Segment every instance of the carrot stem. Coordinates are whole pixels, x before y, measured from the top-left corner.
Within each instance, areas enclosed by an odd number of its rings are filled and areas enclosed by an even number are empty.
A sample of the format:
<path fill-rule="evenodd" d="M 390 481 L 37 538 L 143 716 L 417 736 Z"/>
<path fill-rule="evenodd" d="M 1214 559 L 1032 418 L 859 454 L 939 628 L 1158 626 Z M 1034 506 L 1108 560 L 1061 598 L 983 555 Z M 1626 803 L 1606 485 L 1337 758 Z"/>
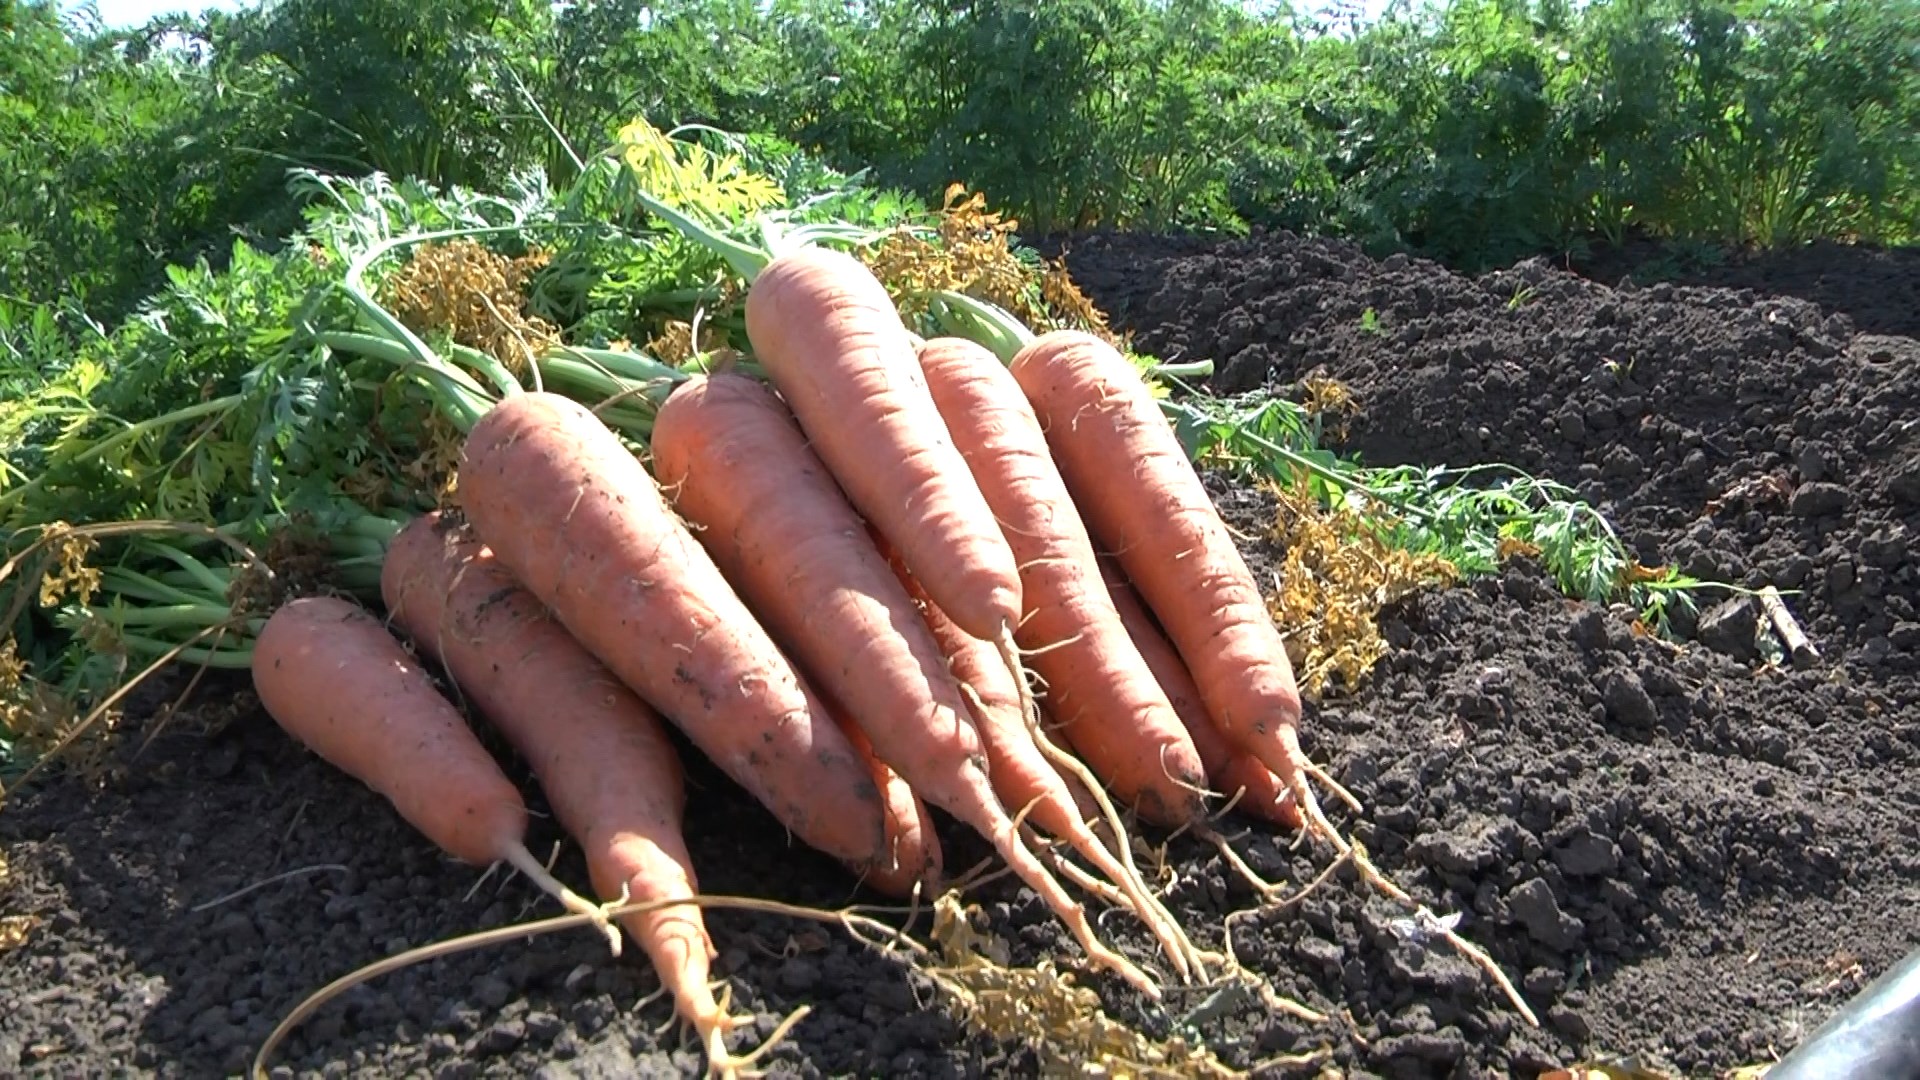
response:
<path fill-rule="evenodd" d="M 369 297 L 364 303 L 384 316 L 383 329 L 390 325 L 418 345 L 410 345 L 407 340 L 359 332 L 331 331 L 315 335 L 315 341 L 332 350 L 352 353 L 385 362 L 403 371 L 418 374 L 433 395 L 434 405 L 463 433 L 467 433 L 494 402 L 484 387 L 465 372 L 442 359 Z"/>

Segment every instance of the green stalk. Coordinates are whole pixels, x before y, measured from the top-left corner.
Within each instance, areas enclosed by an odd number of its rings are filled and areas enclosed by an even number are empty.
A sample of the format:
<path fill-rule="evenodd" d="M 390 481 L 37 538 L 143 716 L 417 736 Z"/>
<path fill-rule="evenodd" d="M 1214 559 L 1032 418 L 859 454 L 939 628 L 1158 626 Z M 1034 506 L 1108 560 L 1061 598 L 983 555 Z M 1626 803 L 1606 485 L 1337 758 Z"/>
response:
<path fill-rule="evenodd" d="M 708 354 L 703 353 L 689 359 L 686 366 L 682 371 L 703 374 L 709 374 L 724 371 L 763 381 L 769 381 L 769 377 L 762 366 L 756 363 L 738 360 L 730 361 L 723 365 L 716 364 Z"/>
<path fill-rule="evenodd" d="M 521 381 L 497 358 L 481 350 L 455 343 L 450 348 L 450 352 L 456 357 L 479 371 L 507 396 L 524 391 Z"/>
<path fill-rule="evenodd" d="M 1004 363 L 1010 363 L 1021 349 L 1035 340 L 1036 335 L 1011 313 L 990 302 L 951 290 L 936 290 L 927 295 L 928 309 L 943 332 L 967 338 L 989 349 Z M 1144 372 L 1147 378 L 1185 378 L 1211 376 L 1216 368 L 1212 360 L 1204 360 L 1175 364 L 1155 363 Z"/>
<path fill-rule="evenodd" d="M 496 402 L 483 386 L 462 370 L 448 363 L 421 345 L 428 358 L 424 360 L 403 342 L 379 335 L 344 331 L 330 331 L 316 334 L 314 339 L 328 348 L 386 362 L 404 371 L 417 372 L 427 386 L 436 407 L 463 433 L 470 432 L 472 427 Z"/>
<path fill-rule="evenodd" d="M 566 359 L 591 361 L 618 378 L 636 381 L 663 379 L 676 383 L 685 381 L 690 377 L 688 373 L 642 353 L 604 348 L 562 345 L 551 348 L 543 353 L 538 362 L 544 367 L 553 359 Z"/>
<path fill-rule="evenodd" d="M 542 371 L 558 383 L 572 386 L 584 392 L 598 394 L 603 398 L 624 395 L 647 402 L 656 408 L 672 390 L 672 386 L 688 378 L 684 373 L 672 380 L 626 378 L 595 365 L 559 356 L 541 358 Z"/>
<path fill-rule="evenodd" d="M 1440 519 L 1433 510 L 1381 491 L 1367 484 L 1364 477 L 1356 472 L 1329 467 L 1304 455 L 1235 424 L 1231 436 L 1232 441 L 1243 443 L 1273 458 L 1278 459 L 1344 491 L 1356 491 L 1409 517 L 1432 523 Z M 1191 403 L 1161 399 L 1161 410 L 1177 423 L 1182 420 L 1205 426 L 1223 422 Z M 1269 473 L 1275 472 L 1270 463 L 1264 462 Z"/>
<path fill-rule="evenodd" d="M 113 610 L 113 620 L 117 626 L 136 626 L 151 629 L 161 629 L 186 627 L 197 629 L 221 624 L 232 618 L 232 611 L 224 605 L 196 603 L 158 606 L 134 605 Z M 256 632 L 260 626 L 252 625 L 251 629 Z M 255 624 L 259 624 L 263 620 L 250 620 Z"/>
<path fill-rule="evenodd" d="M 408 522 L 373 513 L 364 513 L 353 516 L 341 531 L 346 535 L 372 540 L 380 543 L 383 548 L 405 528 Z"/>
<path fill-rule="evenodd" d="M 636 200 L 648 211 L 668 222 L 676 231 L 722 258 L 734 272 L 751 285 L 759 272 L 773 259 L 767 250 L 751 246 L 726 236 L 658 198 L 635 182 L 633 189 Z"/>
<path fill-rule="evenodd" d="M 102 571 L 101 583 L 103 592 L 159 604 L 196 604 L 204 601 L 205 597 L 136 571 L 122 567 L 108 567 Z"/>
<path fill-rule="evenodd" d="M 231 571 L 224 567 L 218 572 L 188 553 L 172 545 L 152 543 L 139 545 L 143 549 L 150 550 L 154 553 L 175 563 L 201 587 L 205 588 L 209 594 L 223 598 L 231 584 Z"/>
<path fill-rule="evenodd" d="M 176 661 L 192 665 L 228 670 L 246 670 L 251 666 L 253 651 L 252 644 L 234 648 L 221 647 L 191 646 L 176 652 L 177 644 L 137 634 L 120 634 L 118 640 L 149 661 L 174 651 Z"/>
<path fill-rule="evenodd" d="M 1214 362 L 1209 360 L 1170 364 L 1157 362 L 1146 370 L 1149 378 L 1204 378 L 1212 375 L 1215 370 Z"/>
<path fill-rule="evenodd" d="M 970 339 L 990 350 L 1004 363 L 1010 363 L 1021 349 L 1036 339 L 1036 335 L 1015 316 L 994 304 L 953 290 L 936 290 L 927 295 L 928 310 L 943 332 Z"/>
<path fill-rule="evenodd" d="M 556 356 L 541 359 L 541 368 L 554 385 L 556 391 L 592 409 L 605 425 L 643 442 L 649 438 L 655 413 L 672 389 L 673 384 L 624 380 L 593 365 Z"/>
<path fill-rule="evenodd" d="M 380 557 L 387 548 L 387 542 L 369 537 L 346 534 L 337 534 L 328 539 L 332 553 L 341 558 Z"/>

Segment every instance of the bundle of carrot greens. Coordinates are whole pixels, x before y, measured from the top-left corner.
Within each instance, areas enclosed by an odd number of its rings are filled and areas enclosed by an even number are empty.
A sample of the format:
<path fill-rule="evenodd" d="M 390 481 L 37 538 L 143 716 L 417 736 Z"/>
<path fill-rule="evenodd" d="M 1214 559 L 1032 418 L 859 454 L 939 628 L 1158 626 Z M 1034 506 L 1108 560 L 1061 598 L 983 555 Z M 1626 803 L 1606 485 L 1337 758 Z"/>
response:
<path fill-rule="evenodd" d="M 1200 482 L 1196 459 L 1259 473 L 1334 508 L 1361 492 L 1410 520 L 1373 535 L 1448 575 L 1503 545 L 1551 546 L 1555 527 L 1611 562 L 1597 588 L 1637 586 L 1604 524 L 1554 523 L 1523 492 L 1483 498 L 1473 514 L 1435 511 L 1452 493 L 1402 474 L 1358 469 L 1246 407 L 1168 389 L 1206 367 L 1166 368 L 1133 354 L 1064 273 L 1013 241 L 1013 227 L 960 187 L 933 208 L 789 162 L 760 144 L 705 129 L 665 134 L 636 122 L 565 191 L 441 192 L 383 178 L 296 177 L 318 196 L 304 231 L 272 256 L 238 244 L 227 270 L 186 269 L 121 328 L 12 332 L 0 433 L 8 636 L 0 657 L 1 716 L 16 765 L 114 728 L 128 689 L 157 669 L 208 666 L 248 671 L 264 707 L 289 734 L 392 801 L 397 813 L 452 856 L 478 865 L 507 861 L 620 945 L 611 915 L 650 957 L 719 1072 L 740 1068 L 731 1018 L 711 992 L 672 726 L 797 836 L 882 893 L 906 897 L 946 886 L 931 806 L 976 830 L 1068 927 L 1090 964 L 1157 998 L 1163 984 L 1251 978 L 1228 957 L 1197 946 L 1135 864 L 1126 818 L 1205 833 L 1217 805 L 1313 835 L 1366 866 L 1321 810 L 1310 779 L 1355 805 L 1301 750 L 1301 688 L 1285 631 Z M 525 850 L 526 805 L 472 730 L 491 724 L 528 760 L 560 823 L 586 847 L 594 904 L 547 875 Z M 1102 941 L 1076 892 L 1131 911 L 1158 944 L 1157 956 L 1129 956 Z M 1372 661 L 1364 650 L 1342 653 L 1351 679 Z"/>

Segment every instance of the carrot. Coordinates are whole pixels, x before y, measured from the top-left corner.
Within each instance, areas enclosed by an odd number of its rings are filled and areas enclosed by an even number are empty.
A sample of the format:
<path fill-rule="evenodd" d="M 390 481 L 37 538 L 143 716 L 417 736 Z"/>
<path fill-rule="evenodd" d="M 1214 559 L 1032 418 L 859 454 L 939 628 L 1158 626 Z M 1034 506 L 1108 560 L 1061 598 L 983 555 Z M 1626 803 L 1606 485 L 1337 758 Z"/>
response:
<path fill-rule="evenodd" d="M 1009 364 L 1045 428 L 1050 449 L 1095 541 L 1112 551 L 1190 670 L 1209 715 L 1224 735 L 1264 763 L 1296 796 L 1320 829 L 1332 837 L 1304 780 L 1314 770 L 1299 745 L 1300 697 L 1285 649 L 1253 576 L 1173 432 L 1134 366 L 1109 343 L 1082 331 L 1052 331 L 1025 345 Z"/>
<path fill-rule="evenodd" d="M 1190 672 L 1141 601 L 1115 560 L 1102 554 L 1101 565 L 1111 599 L 1142 658 L 1190 734 L 1207 772 L 1210 786 L 1237 800 L 1232 805 L 1266 820 L 1289 827 L 1300 825 L 1291 793 L 1263 763 L 1228 740 L 1208 716 Z"/>
<path fill-rule="evenodd" d="M 656 416 L 651 442 L 656 473 L 721 568 L 801 665 L 867 734 L 879 758 L 899 773 L 920 797 L 982 833 L 1005 861 L 1065 920 L 1089 955 L 1151 995 L 1159 993 L 1143 973 L 1096 938 L 1086 914 L 1027 848 L 989 783 L 987 757 L 961 691 L 907 594 L 869 537 L 864 523 L 818 457 L 792 414 L 767 386 L 745 376 L 718 374 L 691 379 L 674 390 Z"/>
<path fill-rule="evenodd" d="M 420 648 L 444 667 L 460 690 L 529 762 L 561 825 L 582 845 L 595 888 L 604 900 L 656 901 L 694 898 L 699 889 L 683 832 L 685 797 L 682 767 L 661 718 L 568 634 L 461 523 L 436 512 L 413 520 L 391 540 L 382 569 L 381 588 L 390 616 Z M 627 915 L 620 921 L 646 952 L 682 1017 L 696 1029 L 713 1062 L 723 1067 L 730 1061 L 723 1037 L 734 1025 L 708 988 L 709 964 L 715 952 L 699 908 L 689 903 Z"/>
<path fill-rule="evenodd" d="M 1041 829 L 1057 836 L 1069 836 L 1095 818 L 1100 810 L 1091 793 L 1071 775 L 1062 773 L 1044 759 L 1027 726 L 1022 698 L 1013 679 L 993 645 L 963 631 L 937 607 L 884 539 L 875 536 L 876 545 L 906 589 L 941 651 L 950 672 L 964 690 L 987 757 L 990 782 L 1002 804 L 1013 811 L 1033 805 L 1027 816 Z"/>
<path fill-rule="evenodd" d="M 1017 380 L 988 349 L 964 338 L 946 337 L 929 340 L 918 353 L 933 399 L 1018 561 L 1025 610 L 1016 636 L 1031 668 L 1046 684 L 1049 709 L 1063 736 L 1104 785 L 1154 823 L 1180 826 L 1205 816 L 1205 769 L 1192 739 L 1142 661 L 1103 585 L 1094 546 L 1050 453 L 1045 436 Z"/>
<path fill-rule="evenodd" d="M 1123 824 L 1109 801 L 1098 794 L 1098 780 L 1046 738 L 1033 723 L 1010 673 L 991 644 L 967 634 L 939 609 L 884 541 L 877 542 L 913 601 L 966 694 L 987 755 L 990 783 L 1003 806 L 1025 810 L 1039 829 L 1065 840 L 1121 891 L 1120 901 L 1146 923 L 1184 976 L 1190 977 L 1202 961 L 1169 912 L 1153 900 L 1151 890 L 1134 864 Z M 1118 859 L 1088 824 L 1103 809 L 1121 855 Z M 1054 761 L 1066 768 L 1057 772 Z"/>
<path fill-rule="evenodd" d="M 856 723 L 842 719 L 840 727 L 863 760 L 884 800 L 889 858 L 866 870 L 863 883 L 882 893 L 897 898 L 911 898 L 916 884 L 928 895 L 938 888 L 943 870 L 943 852 L 927 808 L 908 783 L 876 755 L 869 740 Z"/>
<path fill-rule="evenodd" d="M 598 908 L 555 880 L 524 846 L 529 814 L 522 796 L 432 680 L 376 617 L 349 600 L 317 595 L 288 601 L 267 618 L 254 644 L 249 669 L 263 707 L 287 733 L 321 757 L 386 798 L 407 821 L 450 856 L 474 866 L 508 862 L 574 913 L 592 915 L 608 936 L 616 956 L 621 939 Z"/>
<path fill-rule="evenodd" d="M 757 274 L 746 299 L 746 325 L 757 359 L 855 508 L 898 548 L 908 567 L 955 622 L 975 636 L 998 643 L 1021 617 L 1020 580 L 1013 555 L 992 520 L 927 391 L 910 335 L 878 277 L 851 255 L 811 245 L 779 256 Z"/>
<path fill-rule="evenodd" d="M 572 635 L 625 683 L 689 736 L 691 741 L 808 845 L 853 867 L 872 866 L 884 859 L 887 843 L 880 794 L 860 757 L 785 656 L 668 506 L 649 473 L 614 434 L 584 406 L 558 395 L 533 392 L 515 395 L 496 405 L 475 424 L 464 446 L 457 487 L 468 520 L 502 565 L 557 617 Z"/>

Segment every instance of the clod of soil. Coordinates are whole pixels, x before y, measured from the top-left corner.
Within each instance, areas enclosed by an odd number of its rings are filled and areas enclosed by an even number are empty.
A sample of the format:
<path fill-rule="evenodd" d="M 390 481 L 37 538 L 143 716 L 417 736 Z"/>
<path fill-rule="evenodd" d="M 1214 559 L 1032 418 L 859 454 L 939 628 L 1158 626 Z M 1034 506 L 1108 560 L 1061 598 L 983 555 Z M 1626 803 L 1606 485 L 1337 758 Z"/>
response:
<path fill-rule="evenodd" d="M 1234 922 L 1237 955 L 1282 992 L 1337 1017 L 1320 1028 L 1270 1013 L 1258 1000 L 1171 989 L 1157 1009 L 1093 976 L 1110 1012 L 1162 1037 L 1186 1024 L 1237 1067 L 1322 1047 L 1352 1076 L 1518 1076 L 1607 1054 L 1687 1075 L 1711 1074 L 1782 1053 L 1918 942 L 1920 895 L 1920 577 L 1911 542 L 1920 535 L 1920 342 L 1857 332 L 1848 318 L 1800 300 L 1711 288 L 1609 288 L 1534 262 L 1472 280 L 1413 259 L 1369 260 L 1347 246 L 1270 233 L 1232 244 L 1089 237 L 1069 255 L 1075 277 L 1148 351 L 1220 360 L 1220 388 L 1288 387 L 1318 369 L 1347 383 L 1362 401 L 1351 444 L 1373 461 L 1508 462 L 1577 485 L 1611 514 L 1641 558 L 1748 585 L 1778 584 L 1822 656 L 1805 669 L 1767 667 L 1752 646 L 1760 615 L 1737 598 L 1702 618 L 1678 647 L 1633 632 L 1629 614 L 1565 600 L 1524 560 L 1494 578 L 1405 600 L 1382 619 L 1391 651 L 1364 686 L 1309 707 L 1308 750 L 1366 804 L 1348 824 L 1386 873 L 1492 953 L 1543 1021 L 1530 1029 L 1477 971 L 1344 870 L 1290 908 Z M 0 955 L 0 1074 L 231 1075 L 301 997 L 352 968 L 408 947 L 553 911 L 525 882 L 481 876 L 438 855 L 369 792 L 296 748 L 256 711 L 212 737 L 166 734 L 104 786 L 61 780 L 0 809 L 0 915 L 33 917 L 25 943 Z M 672 1031 L 637 950 L 617 963 L 583 930 L 437 961 L 371 983 L 322 1010 L 283 1048 L 278 1075 L 694 1076 L 700 1055 Z M 763 915 L 713 912 L 718 968 L 764 1035 L 798 1003 L 815 1009 L 767 1063 L 779 1075 L 1031 1075 L 1034 1055 L 990 1042 L 927 1004 L 929 983 L 830 929 Z M 830 907 L 864 899 L 835 865 L 798 848 L 716 771 L 694 760 L 689 836 L 705 888 Z M 1212 848 L 1184 839 L 1169 849 L 1169 901 L 1204 944 L 1217 944 L 1223 916 L 1258 903 Z M 1074 955 L 1045 910 L 1002 879 L 975 898 L 1016 963 Z M 1234 844 L 1270 880 L 1300 887 L 1329 862 L 1269 829 L 1239 826 Z M 1218 497 L 1260 573 L 1277 563 L 1262 492 L 1222 489 Z M 1104 933 L 1142 958 L 1153 951 L 1127 919 L 1103 918 Z M 948 829 L 951 867 L 965 869 L 985 847 Z M 566 849 L 556 872 L 584 881 L 578 854 Z M 543 821 L 536 851 L 559 836 Z"/>

